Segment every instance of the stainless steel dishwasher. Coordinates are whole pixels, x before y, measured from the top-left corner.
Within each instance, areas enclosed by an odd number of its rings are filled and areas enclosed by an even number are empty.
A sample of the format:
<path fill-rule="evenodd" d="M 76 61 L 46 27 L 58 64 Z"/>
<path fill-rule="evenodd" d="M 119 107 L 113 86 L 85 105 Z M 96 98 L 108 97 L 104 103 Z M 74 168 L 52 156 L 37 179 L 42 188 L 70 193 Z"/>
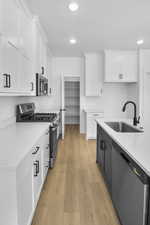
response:
<path fill-rule="evenodd" d="M 147 225 L 148 202 L 149 190 L 148 181 L 148 177 L 144 172 L 135 162 L 130 159 L 128 155 L 124 153 L 120 147 L 116 144 L 114 142 L 112 150 L 112 199 L 115 207 L 117 211 L 118 216 L 122 225 Z"/>

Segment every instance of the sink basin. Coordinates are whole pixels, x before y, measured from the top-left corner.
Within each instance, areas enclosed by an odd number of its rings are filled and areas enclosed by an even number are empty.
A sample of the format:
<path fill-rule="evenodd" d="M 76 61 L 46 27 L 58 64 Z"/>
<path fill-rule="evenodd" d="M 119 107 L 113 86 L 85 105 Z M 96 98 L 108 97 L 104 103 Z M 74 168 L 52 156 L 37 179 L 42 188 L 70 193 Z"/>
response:
<path fill-rule="evenodd" d="M 137 129 L 139 128 L 135 128 L 129 125 L 124 122 L 105 122 L 108 126 L 114 130 L 114 131 L 124 133 L 140 133 L 144 131 Z"/>

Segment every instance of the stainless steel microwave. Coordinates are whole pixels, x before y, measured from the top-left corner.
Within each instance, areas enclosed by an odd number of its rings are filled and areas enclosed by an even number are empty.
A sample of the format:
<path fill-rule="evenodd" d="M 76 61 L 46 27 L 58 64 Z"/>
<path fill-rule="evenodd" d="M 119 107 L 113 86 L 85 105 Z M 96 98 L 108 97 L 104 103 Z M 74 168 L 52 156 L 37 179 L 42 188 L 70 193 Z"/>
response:
<path fill-rule="evenodd" d="M 48 79 L 42 75 L 40 74 L 36 74 L 36 96 L 44 96 L 48 95 Z"/>

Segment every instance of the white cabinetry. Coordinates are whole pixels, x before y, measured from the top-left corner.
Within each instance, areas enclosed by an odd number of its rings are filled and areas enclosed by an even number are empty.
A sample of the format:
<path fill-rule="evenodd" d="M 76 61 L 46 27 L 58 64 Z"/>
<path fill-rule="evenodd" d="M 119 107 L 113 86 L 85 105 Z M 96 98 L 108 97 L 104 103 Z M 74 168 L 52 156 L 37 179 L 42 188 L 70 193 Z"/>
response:
<path fill-rule="evenodd" d="M 40 138 L 33 148 L 32 154 L 33 158 L 33 183 L 34 201 L 34 207 L 36 207 L 40 194 L 41 190 L 47 174 L 49 166 L 49 129 L 47 129 L 43 135 Z"/>
<path fill-rule="evenodd" d="M 0 218 L 1 224 L 14 225 L 29 225 L 29 220 L 30 222 L 32 217 L 33 211 L 33 201 L 32 180 L 32 157 L 30 152 L 23 160 L 18 166 L 17 168 L 13 169 L 14 168 L 2 169 L 1 167 L 0 174 L 1 179 L 0 198 L 0 202 L 2 203 L 0 209 Z"/>
<path fill-rule="evenodd" d="M 33 22 L 32 17 L 27 11 L 22 4 L 14 0 L 7 0 L 1 2 L 0 8 L 1 12 L 0 17 L 0 60 L 0 96 L 15 95 L 35 95 L 35 75 L 33 72 Z"/>
<path fill-rule="evenodd" d="M 88 53 L 86 54 L 85 55 L 85 95 L 88 96 L 101 96 L 102 92 L 102 82 L 103 60 L 103 56 L 99 54 L 95 53 Z"/>
<path fill-rule="evenodd" d="M 87 141 L 89 139 L 96 139 L 96 130 L 97 132 L 96 123 L 96 119 L 102 119 L 104 117 L 104 113 L 103 112 L 91 111 L 93 112 L 89 111 L 85 111 L 86 113 L 86 137 Z"/>
<path fill-rule="evenodd" d="M 30 225 L 32 220 L 37 203 L 48 171 L 49 161 L 49 128 L 46 128 L 44 132 L 39 139 L 35 144 L 21 160 L 16 166 L 9 167 L 5 166 L 1 163 L 0 168 L 0 176 L 1 180 L 0 191 L 0 203 L 1 201 L 0 210 L 0 224 L 15 225 Z M 22 149 L 18 150 L 21 151 Z M 15 149 L 12 150 L 15 151 Z"/>
<path fill-rule="evenodd" d="M 19 74 L 18 75 L 19 55 L 20 57 L 18 49 L 5 39 L 1 37 L 0 40 L 0 92 L 14 92 L 18 90 L 19 86 L 18 78 Z"/>
<path fill-rule="evenodd" d="M 50 148 L 49 141 L 49 128 L 45 133 L 45 135 L 43 137 L 43 144 L 42 159 L 42 176 L 43 182 L 44 182 L 48 172 L 50 160 L 50 151 L 49 146 Z"/>
<path fill-rule="evenodd" d="M 31 60 L 33 60 L 33 21 L 21 8 L 20 11 L 20 16 L 19 33 L 19 46 L 21 53 Z"/>
<path fill-rule="evenodd" d="M 1 7 L 0 24 L 0 33 L 4 35 L 8 41 L 12 43 L 15 47 L 18 47 L 19 41 L 19 18 L 20 20 L 19 13 L 19 9 L 17 5 L 15 0 L 2 0 L 1 3 Z"/>
<path fill-rule="evenodd" d="M 33 200 L 32 181 L 32 162 L 31 153 L 29 153 L 22 162 L 17 169 L 16 181 L 17 183 L 17 196 L 18 214 L 18 224 L 24 225 L 28 225 L 30 220 L 32 216 L 33 208 Z"/>
<path fill-rule="evenodd" d="M 40 25 L 38 19 L 35 18 L 34 21 L 34 57 L 35 69 L 34 67 L 35 73 L 37 73 L 42 74 L 47 77 L 46 70 L 47 72 L 47 44 L 43 33 Z"/>
<path fill-rule="evenodd" d="M 119 51 L 109 50 L 105 50 L 105 82 L 137 82 L 138 80 L 138 59 L 137 52 L 135 51 Z"/>
<path fill-rule="evenodd" d="M 41 154 L 42 152 L 40 142 L 39 143 L 35 145 L 32 155 L 33 155 L 33 184 L 34 200 L 34 207 L 36 207 L 38 199 L 39 199 L 40 191 L 41 193 L 42 179 L 42 163 Z"/>

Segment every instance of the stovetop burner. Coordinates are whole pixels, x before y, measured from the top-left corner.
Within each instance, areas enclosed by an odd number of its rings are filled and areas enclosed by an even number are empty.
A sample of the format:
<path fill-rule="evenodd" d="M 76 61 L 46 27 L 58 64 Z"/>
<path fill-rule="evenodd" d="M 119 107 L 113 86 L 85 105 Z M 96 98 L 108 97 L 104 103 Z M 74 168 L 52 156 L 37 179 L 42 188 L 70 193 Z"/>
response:
<path fill-rule="evenodd" d="M 21 104 L 17 106 L 17 112 L 16 121 L 19 122 L 48 122 L 52 124 L 52 123 L 56 123 L 57 121 L 57 117 L 59 116 L 55 113 L 35 113 L 35 104 L 33 103 L 27 103 L 25 104 Z"/>
<path fill-rule="evenodd" d="M 46 121 L 53 122 L 57 116 L 55 113 L 35 113 L 33 116 L 33 120 L 38 121 Z"/>

